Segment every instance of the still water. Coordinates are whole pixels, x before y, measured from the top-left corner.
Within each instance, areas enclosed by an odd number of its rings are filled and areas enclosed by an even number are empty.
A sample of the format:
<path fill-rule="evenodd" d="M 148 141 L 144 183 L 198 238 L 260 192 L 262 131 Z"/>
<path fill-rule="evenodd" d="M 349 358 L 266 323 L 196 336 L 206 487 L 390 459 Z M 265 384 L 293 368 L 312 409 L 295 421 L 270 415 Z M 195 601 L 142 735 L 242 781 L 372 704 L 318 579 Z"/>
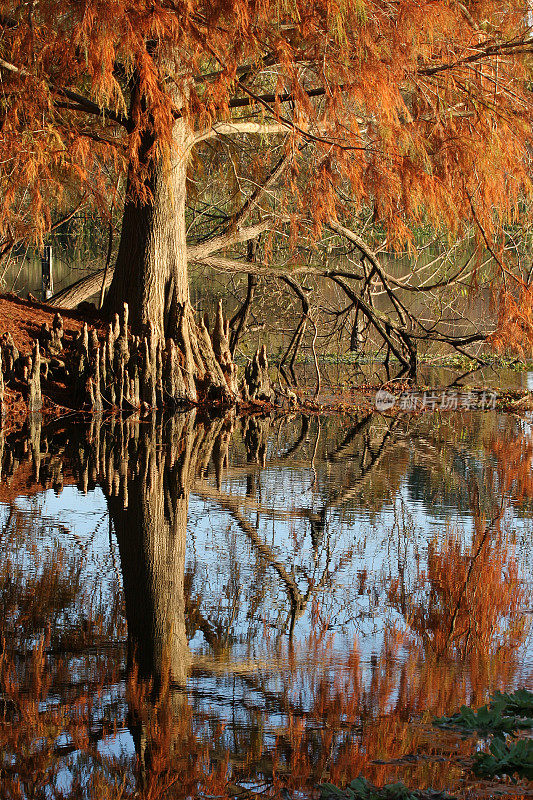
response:
<path fill-rule="evenodd" d="M 471 776 L 467 765 L 479 741 L 433 729 L 432 716 L 457 710 L 462 703 L 481 705 L 493 689 L 533 688 L 533 650 L 529 626 L 532 609 L 533 443 L 528 420 L 494 412 L 434 412 L 413 415 L 358 414 L 207 419 L 191 413 L 163 419 L 59 420 L 44 427 L 36 420 L 28 433 L 1 436 L 0 530 L 1 688 L 0 703 L 1 797 L 162 797 L 311 796 L 322 780 L 344 784 L 361 773 L 378 784 L 399 779 L 414 787 L 493 796 Z"/>
<path fill-rule="evenodd" d="M 38 299 L 42 299 L 42 270 L 40 258 L 34 255 L 26 254 L 26 256 L 9 259 L 0 270 L 0 291 L 7 292 L 13 292 L 23 297 L 30 293 Z M 82 260 L 78 257 L 74 258 L 60 251 L 57 255 L 54 249 L 53 272 L 53 291 L 57 292 L 67 287 L 78 280 L 91 273 L 91 265 L 89 259 Z M 100 268 L 100 263 L 94 268 Z"/>

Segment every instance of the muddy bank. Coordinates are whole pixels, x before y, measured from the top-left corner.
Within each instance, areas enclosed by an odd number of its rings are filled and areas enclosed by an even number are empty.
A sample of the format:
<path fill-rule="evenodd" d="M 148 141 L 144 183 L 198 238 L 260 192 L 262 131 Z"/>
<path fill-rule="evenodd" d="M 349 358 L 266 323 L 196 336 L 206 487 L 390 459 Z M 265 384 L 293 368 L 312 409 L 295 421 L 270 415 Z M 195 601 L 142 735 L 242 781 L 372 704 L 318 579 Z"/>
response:
<path fill-rule="evenodd" d="M 6 376 L 7 366 L 6 359 L 2 358 L 2 369 L 4 387 L 1 414 L 4 427 L 8 429 L 21 427 L 27 418 L 29 389 L 23 366 L 29 367 L 29 363 L 23 364 L 23 360 L 29 358 L 44 326 L 51 330 L 57 309 L 32 300 L 25 300 L 13 294 L 0 294 L 0 333 L 2 340 L 1 355 L 4 356 L 5 344 L 9 339 L 13 354 L 22 359 L 19 365 L 18 375 Z M 64 341 L 67 346 L 76 339 L 85 324 L 91 325 L 101 332 L 105 329 L 103 321 L 89 307 L 83 311 L 67 311 L 61 313 Z M 51 417 L 63 414 L 69 410 L 69 394 L 63 381 L 50 382 L 42 380 L 42 414 Z"/>

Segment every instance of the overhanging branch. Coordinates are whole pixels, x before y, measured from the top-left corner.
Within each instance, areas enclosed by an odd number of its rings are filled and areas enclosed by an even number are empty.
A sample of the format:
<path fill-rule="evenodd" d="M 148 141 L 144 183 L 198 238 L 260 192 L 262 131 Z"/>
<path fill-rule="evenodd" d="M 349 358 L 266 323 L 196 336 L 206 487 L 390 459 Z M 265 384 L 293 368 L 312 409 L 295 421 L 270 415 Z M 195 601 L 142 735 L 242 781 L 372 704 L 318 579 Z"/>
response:
<path fill-rule="evenodd" d="M 216 123 L 210 128 L 200 132 L 195 136 L 191 144 L 193 146 L 203 141 L 220 136 L 245 135 L 243 134 L 266 136 L 285 134 L 291 129 L 291 126 L 285 123 L 260 123 L 249 121 L 239 121 L 233 122 L 229 121 L 224 123 Z"/>
<path fill-rule="evenodd" d="M 108 109 L 104 109 L 86 97 L 70 89 L 62 87 L 57 87 L 48 82 L 48 87 L 51 93 L 67 99 L 76 105 L 76 110 L 101 117 L 104 117 L 128 129 L 130 126 L 130 121 L 128 117 Z M 14 74 L 18 74 L 21 77 L 38 79 L 27 70 L 19 67 L 4 59 L 0 58 L 0 67 Z"/>

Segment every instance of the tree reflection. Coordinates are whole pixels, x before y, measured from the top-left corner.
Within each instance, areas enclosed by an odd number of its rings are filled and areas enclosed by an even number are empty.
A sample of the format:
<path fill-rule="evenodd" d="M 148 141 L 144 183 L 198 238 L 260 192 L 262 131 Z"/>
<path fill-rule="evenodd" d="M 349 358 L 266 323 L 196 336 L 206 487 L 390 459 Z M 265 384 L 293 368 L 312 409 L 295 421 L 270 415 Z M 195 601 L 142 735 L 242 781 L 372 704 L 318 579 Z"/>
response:
<path fill-rule="evenodd" d="M 141 427 L 125 426 L 121 446 L 129 456 L 131 447 L 135 443 L 135 452 L 129 457 L 120 492 L 115 496 L 109 483 L 105 487 L 109 512 L 119 547 L 128 629 L 128 664 L 137 663 L 140 677 L 161 676 L 164 658 L 169 658 L 169 669 L 174 680 L 181 685 L 185 683 L 191 659 L 185 629 L 184 578 L 187 511 L 191 477 L 194 437 L 194 414 L 170 420 L 169 438 L 175 449 L 161 445 L 161 429 L 157 430 L 155 420 Z"/>
<path fill-rule="evenodd" d="M 8 499 L 36 479 L 57 487 L 75 480 L 81 491 L 102 488 L 118 549 L 127 632 L 126 649 L 121 648 L 120 589 L 115 585 L 115 605 L 96 610 L 82 573 L 83 559 L 67 549 L 50 549 L 39 573 L 14 568 L 18 546 L 36 554 L 34 517 L 23 517 L 14 502 L 7 506 L 3 550 L 10 554 L 0 575 L 0 599 L 4 617 L 0 699 L 14 703 L 9 726 L 0 724 L 0 747 L 14 759 L 0 797 L 36 797 L 58 774 L 63 735 L 68 733 L 68 749 L 84 756 L 68 766 L 74 776 L 69 796 L 139 797 L 235 796 L 247 782 L 276 797 L 282 789 L 311 792 L 318 780 L 348 781 L 360 771 L 377 784 L 400 777 L 413 786 L 455 789 L 469 784 L 464 765 L 477 743 L 431 729 L 430 715 L 454 711 L 462 702 L 483 703 L 488 690 L 511 687 L 519 675 L 526 632 L 522 611 L 529 601 L 506 512 L 510 503 L 500 490 L 518 492 L 504 477 L 502 451 L 490 440 L 490 461 L 482 476 L 479 465 L 460 456 L 460 431 L 429 430 L 422 422 L 382 421 L 366 417 L 340 421 L 314 418 L 200 419 L 193 412 L 169 418 L 98 420 L 78 429 L 42 431 L 32 445 L 5 439 L 1 465 L 12 486 L 2 485 Z M 378 521 L 419 464 L 434 469 L 416 500 L 429 503 L 441 475 L 448 503 L 456 484 L 469 487 L 471 531 L 455 523 L 424 539 L 428 551 L 407 554 L 414 538 L 410 517 L 398 515 L 393 532 L 399 561 L 380 571 L 361 559 L 358 541 L 340 547 L 340 531 L 358 532 L 361 507 Z M 350 626 L 343 649 L 335 641 L 334 598 L 350 590 L 349 600 L 377 597 L 390 611 L 372 654 L 357 626 Z M 120 762 L 98 749 L 103 739 L 112 752 L 113 724 L 122 729 L 128 721 L 137 753 Z M 215 556 L 203 570 L 196 535 L 210 524 Z M 524 441 L 509 460 L 527 492 L 527 473 L 519 471 L 520 453 L 530 453 Z M 42 755 L 26 756 L 38 738 L 47 743 Z M 470 431 L 477 446 L 486 441 L 482 425 Z M 21 657 L 20 627 L 27 626 L 26 656 Z M 127 693 L 120 687 L 125 652 Z M 38 782 L 29 780 L 30 766 L 37 767 Z M 346 618 L 357 623 L 356 609 L 347 609 Z M 187 535 L 195 551 L 187 558 Z M 75 620 L 66 632 L 63 617 Z"/>

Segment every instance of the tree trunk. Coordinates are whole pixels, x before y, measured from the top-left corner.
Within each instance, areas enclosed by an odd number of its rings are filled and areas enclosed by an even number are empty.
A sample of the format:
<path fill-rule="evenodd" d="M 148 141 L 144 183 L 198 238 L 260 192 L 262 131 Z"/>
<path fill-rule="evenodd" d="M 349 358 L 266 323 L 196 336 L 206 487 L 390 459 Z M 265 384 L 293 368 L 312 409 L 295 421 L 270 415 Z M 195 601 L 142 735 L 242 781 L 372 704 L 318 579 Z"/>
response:
<path fill-rule="evenodd" d="M 149 171 L 144 186 L 148 197 L 143 200 L 137 199 L 133 190 L 133 175 L 130 169 L 118 256 L 113 277 L 104 305 L 106 312 L 119 313 L 125 301 L 130 307 L 130 320 L 133 328 L 146 330 L 150 321 L 160 336 L 174 335 L 179 316 L 176 312 L 177 305 L 182 306 L 189 300 L 188 284 L 185 211 L 187 166 L 191 140 L 191 132 L 185 121 L 180 119 L 175 123 L 173 151 L 167 160 L 160 160 L 154 164 L 150 163 L 151 137 L 146 136 L 140 151 L 141 166 Z"/>
<path fill-rule="evenodd" d="M 183 403 L 214 402 L 233 405 L 239 398 L 237 371 L 228 342 L 228 326 L 219 303 L 214 330 L 210 333 L 201 322 L 195 322 L 189 300 L 185 214 L 187 166 L 193 136 L 185 120 L 179 119 L 174 126 L 172 151 L 167 159 L 152 160 L 154 142 L 150 136 L 145 135 L 139 154 L 141 168 L 145 168 L 144 197 L 140 198 L 133 181 L 140 167 L 131 165 L 118 255 L 112 281 L 103 308 L 109 314 L 122 312 L 125 304 L 129 305 L 129 320 L 134 332 L 147 334 L 164 353 L 163 386 L 160 405 L 179 405 Z M 265 375 L 268 369 L 265 356 Z M 260 397 L 264 401 L 271 397 Z"/>

